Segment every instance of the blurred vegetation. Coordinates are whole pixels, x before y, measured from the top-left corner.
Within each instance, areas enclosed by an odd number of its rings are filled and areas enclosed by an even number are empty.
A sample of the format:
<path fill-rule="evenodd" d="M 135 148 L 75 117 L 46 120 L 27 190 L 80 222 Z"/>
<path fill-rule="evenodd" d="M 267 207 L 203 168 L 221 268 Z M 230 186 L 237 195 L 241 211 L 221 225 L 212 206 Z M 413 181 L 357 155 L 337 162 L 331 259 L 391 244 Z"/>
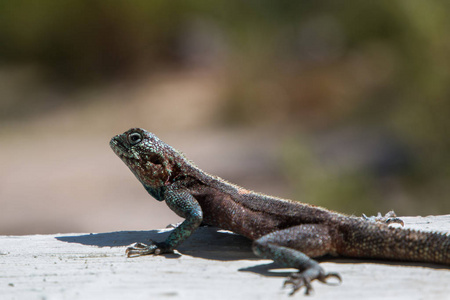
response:
<path fill-rule="evenodd" d="M 449 194 L 450 170 L 450 140 L 447 133 L 450 128 L 450 32 L 450 2 L 409 0 L 397 1 L 382 0 L 378 1 L 266 1 L 144 1 L 16 0 L 0 2 L 0 83 L 5 91 L 15 87 L 10 75 L 20 78 L 19 84 L 27 87 L 14 102 L 6 95 L 0 100 L 1 118 L 15 118 L 53 106 L 55 100 L 50 97 L 34 97 L 41 84 L 53 84 L 60 87 L 93 85 L 137 74 L 173 68 L 217 67 L 224 71 L 227 88 L 222 118 L 223 123 L 236 126 L 253 126 L 267 123 L 287 128 L 293 134 L 282 150 L 286 176 L 295 186 L 300 182 L 298 193 L 313 202 L 354 213 L 364 210 L 369 213 L 378 208 L 394 208 L 400 213 L 413 213 L 420 210 L 425 213 L 448 212 L 450 208 Z M 328 158 L 354 152 L 360 163 L 350 161 L 343 166 Z M 331 142 L 334 136 L 345 135 L 350 142 Z"/>

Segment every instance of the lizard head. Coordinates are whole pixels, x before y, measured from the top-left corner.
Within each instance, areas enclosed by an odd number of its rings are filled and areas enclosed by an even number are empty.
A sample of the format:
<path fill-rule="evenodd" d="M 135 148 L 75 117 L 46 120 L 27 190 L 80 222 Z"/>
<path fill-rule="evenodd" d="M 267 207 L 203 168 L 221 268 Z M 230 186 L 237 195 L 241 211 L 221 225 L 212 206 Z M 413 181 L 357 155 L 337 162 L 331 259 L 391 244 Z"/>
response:
<path fill-rule="evenodd" d="M 174 158 L 177 156 L 176 151 L 153 134 L 141 128 L 133 128 L 112 138 L 109 144 L 113 150 L 130 169 L 146 188 L 158 188 L 168 184 L 172 177 L 174 166 Z"/>

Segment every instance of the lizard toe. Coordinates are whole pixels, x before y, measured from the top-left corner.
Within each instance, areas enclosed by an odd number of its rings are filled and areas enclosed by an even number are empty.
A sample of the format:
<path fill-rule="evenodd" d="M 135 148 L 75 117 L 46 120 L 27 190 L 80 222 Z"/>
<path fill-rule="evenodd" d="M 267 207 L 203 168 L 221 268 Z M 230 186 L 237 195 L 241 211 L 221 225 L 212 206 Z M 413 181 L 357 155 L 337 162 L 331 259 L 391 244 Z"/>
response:
<path fill-rule="evenodd" d="M 364 214 L 362 214 L 362 219 L 371 222 L 375 222 L 387 224 L 387 225 L 396 223 L 402 225 L 400 226 L 404 226 L 404 223 L 402 219 L 397 217 L 394 211 L 390 211 L 383 216 L 379 212 L 378 215 L 369 217 Z"/>
<path fill-rule="evenodd" d="M 336 285 L 341 284 L 342 280 L 341 276 L 337 273 L 326 273 L 321 270 L 318 272 L 310 272 L 313 270 L 307 270 L 302 272 L 292 273 L 284 283 L 283 287 L 286 287 L 287 285 L 291 285 L 293 289 L 289 295 L 293 295 L 299 290 L 303 287 L 305 287 L 305 295 L 310 295 L 313 290 L 311 282 L 316 279 L 323 283 L 331 285 Z M 328 278 L 335 278 L 339 281 L 336 283 L 332 283 L 328 282 Z"/>
<path fill-rule="evenodd" d="M 126 249 L 126 253 L 127 257 L 136 257 L 145 255 L 149 255 L 154 253 L 156 249 L 156 245 L 150 244 L 152 245 L 148 245 L 141 243 L 137 243 L 132 246 L 131 246 Z"/>
<path fill-rule="evenodd" d="M 328 273 L 326 274 L 319 277 L 318 276 L 318 280 L 324 283 L 331 285 L 340 285 L 338 284 L 342 283 L 342 279 L 340 275 L 337 273 Z M 331 283 L 327 281 L 330 278 L 335 278 L 339 281 L 336 283 Z"/>
<path fill-rule="evenodd" d="M 390 224 L 395 223 L 400 224 L 403 228 L 404 226 L 404 221 L 401 219 L 397 217 L 393 217 L 395 218 L 387 218 L 385 222 L 385 223 L 389 225 Z"/>
<path fill-rule="evenodd" d="M 297 272 L 299 273 L 292 273 L 284 283 L 283 287 L 285 287 L 288 285 L 292 285 L 292 290 L 289 295 L 291 296 L 293 295 L 303 287 L 305 287 L 305 295 L 309 295 L 313 290 L 311 283 L 311 280 L 301 272 Z"/>

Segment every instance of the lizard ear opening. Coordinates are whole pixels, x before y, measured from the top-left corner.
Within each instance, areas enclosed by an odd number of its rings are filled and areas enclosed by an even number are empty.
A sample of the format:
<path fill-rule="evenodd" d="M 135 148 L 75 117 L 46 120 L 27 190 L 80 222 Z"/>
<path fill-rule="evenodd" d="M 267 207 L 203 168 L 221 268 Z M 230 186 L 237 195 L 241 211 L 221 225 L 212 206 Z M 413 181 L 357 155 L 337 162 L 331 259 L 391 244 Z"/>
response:
<path fill-rule="evenodd" d="M 131 145 L 135 145 L 142 141 L 142 135 L 140 133 L 134 132 L 136 133 L 130 133 L 132 134 L 128 135 L 128 141 Z"/>
<path fill-rule="evenodd" d="M 149 159 L 149 160 L 152 164 L 161 165 L 163 162 L 162 156 L 161 158 L 160 156 L 155 154 L 156 155 L 152 155 Z"/>

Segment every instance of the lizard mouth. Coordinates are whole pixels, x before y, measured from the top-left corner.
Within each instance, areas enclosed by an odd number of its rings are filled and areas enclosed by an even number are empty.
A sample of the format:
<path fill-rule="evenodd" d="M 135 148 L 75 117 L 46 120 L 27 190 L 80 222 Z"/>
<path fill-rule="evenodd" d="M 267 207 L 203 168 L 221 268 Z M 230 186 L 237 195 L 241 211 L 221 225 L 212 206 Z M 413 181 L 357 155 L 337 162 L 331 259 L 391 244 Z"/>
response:
<path fill-rule="evenodd" d="M 127 157 L 128 158 L 132 157 L 131 153 L 129 151 L 117 137 L 113 137 L 110 142 L 110 146 L 115 153 L 115 154 L 121 158 Z"/>

